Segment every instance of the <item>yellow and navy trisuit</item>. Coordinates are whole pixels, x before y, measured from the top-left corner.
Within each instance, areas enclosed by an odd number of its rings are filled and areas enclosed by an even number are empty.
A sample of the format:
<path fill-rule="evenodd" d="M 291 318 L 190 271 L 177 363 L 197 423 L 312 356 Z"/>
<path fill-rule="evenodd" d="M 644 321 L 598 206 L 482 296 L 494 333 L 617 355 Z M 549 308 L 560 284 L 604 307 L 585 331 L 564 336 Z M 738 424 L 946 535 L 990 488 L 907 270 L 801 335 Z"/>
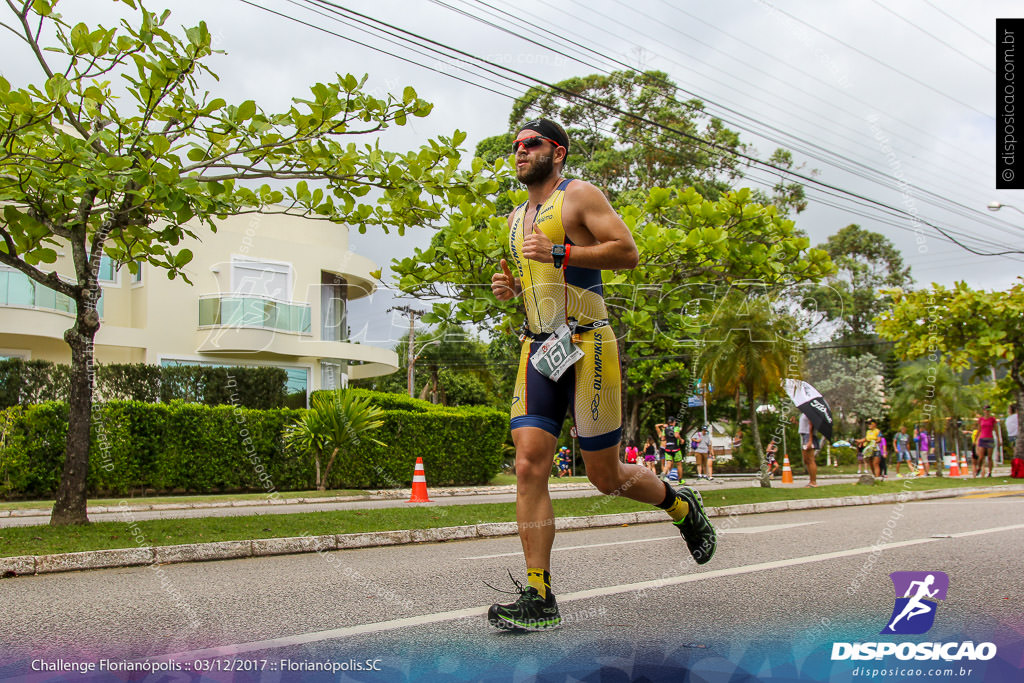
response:
<path fill-rule="evenodd" d="M 582 326 L 606 320 L 607 316 L 600 270 L 573 266 L 571 260 L 571 241 L 566 235 L 562 221 L 562 207 L 566 188 L 572 180 L 563 180 L 552 193 L 538 208 L 532 226 L 525 226 L 526 202 L 515 209 L 509 237 L 512 256 L 519 271 L 530 336 L 524 338 L 511 411 L 511 428 L 538 427 L 556 436 L 560 434 L 567 409 L 572 411 L 581 448 L 592 451 L 617 445 L 621 439 L 620 372 L 617 343 L 611 327 L 606 324 L 581 332 L 577 344 L 585 355 L 555 382 L 540 374 L 528 360 L 546 337 L 569 318 L 573 318 Z M 565 269 L 557 269 L 551 264 L 525 259 L 522 254 L 524 238 L 532 230 L 543 232 L 553 243 L 570 245 Z"/>

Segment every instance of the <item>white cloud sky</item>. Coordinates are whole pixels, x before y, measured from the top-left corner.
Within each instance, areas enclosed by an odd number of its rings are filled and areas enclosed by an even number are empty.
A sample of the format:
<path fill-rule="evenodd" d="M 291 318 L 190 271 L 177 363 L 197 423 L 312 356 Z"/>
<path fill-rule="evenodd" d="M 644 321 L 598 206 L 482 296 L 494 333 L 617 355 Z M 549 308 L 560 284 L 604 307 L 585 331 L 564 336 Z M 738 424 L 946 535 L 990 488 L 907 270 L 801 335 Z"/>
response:
<path fill-rule="evenodd" d="M 680 0 L 562 2 L 486 0 L 487 4 L 464 0 L 425 1 L 355 0 L 340 4 L 549 82 L 597 71 L 523 40 L 528 37 L 555 48 L 560 35 L 635 66 L 665 70 L 681 88 L 707 100 L 709 110 L 734 125 L 769 126 L 797 138 L 793 156 L 823 182 L 899 208 L 913 207 L 923 217 L 961 233 L 960 240 L 984 252 L 1024 246 L 1024 215 L 1006 207 L 996 214 L 984 209 L 992 199 L 1024 209 L 1020 191 L 995 191 L 995 17 L 1013 17 L 1020 4 L 1003 0 L 966 4 L 945 0 L 904 0 L 900 2 L 781 0 L 771 4 L 747 0 L 724 0 L 714 3 Z M 209 62 L 222 79 L 210 88 L 229 100 L 255 99 L 267 110 L 282 108 L 314 82 L 333 78 L 334 73 L 370 74 L 369 87 L 398 93 L 408 84 L 436 105 L 432 115 L 386 134 L 382 144 L 396 150 L 415 148 L 427 137 L 462 129 L 470 134 L 465 146 L 470 153 L 478 140 L 506 129 L 511 100 L 266 12 L 238 1 L 150 0 L 149 8 L 170 7 L 174 26 L 206 20 L 224 54 Z M 1004 288 L 1023 272 L 1024 257 L 977 257 L 943 239 L 933 228 L 923 227 L 926 243 L 918 245 L 909 219 L 896 217 L 889 224 L 851 201 L 811 192 L 811 207 L 795 219 L 816 244 L 850 222 L 887 235 L 901 250 L 919 284 L 965 280 L 975 287 Z M 429 235 L 352 234 L 353 248 L 383 264 L 425 242 Z M 302 9 L 287 0 L 253 0 L 262 5 L 355 39 L 409 54 L 362 32 Z M 820 155 L 842 156 L 962 205 L 954 211 L 926 191 L 911 190 L 908 196 L 879 182 L 856 176 Z M 0 31 L 0 68 L 11 81 L 39 80 L 11 34 Z M 503 8 L 532 25 L 512 36 L 459 14 L 443 4 L 481 15 Z M 62 12 L 89 22 L 109 22 L 115 11 L 95 0 L 85 3 L 63 2 Z M 778 143 L 744 130 L 742 137 L 765 159 Z M 416 60 L 456 75 L 454 64 L 414 55 Z M 756 185 L 766 173 L 754 170 L 743 184 Z M 522 88 L 498 88 L 515 95 Z M 591 55 L 591 63 L 609 64 Z"/>

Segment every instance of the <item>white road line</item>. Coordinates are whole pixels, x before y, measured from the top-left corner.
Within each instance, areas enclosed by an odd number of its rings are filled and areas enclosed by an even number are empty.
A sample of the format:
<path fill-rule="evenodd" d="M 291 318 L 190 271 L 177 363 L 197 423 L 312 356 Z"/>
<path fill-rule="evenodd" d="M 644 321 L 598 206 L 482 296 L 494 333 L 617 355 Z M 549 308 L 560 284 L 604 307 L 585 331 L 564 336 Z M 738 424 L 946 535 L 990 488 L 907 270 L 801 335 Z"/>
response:
<path fill-rule="evenodd" d="M 149 657 L 146 661 L 170 660 L 186 661 L 219 657 L 228 657 L 248 652 L 275 649 L 366 634 L 391 631 L 435 623 L 465 619 L 481 621 L 489 605 L 340 628 L 294 635 L 285 637 Z M 760 563 L 643 582 L 592 589 L 558 596 L 559 602 L 563 603 L 625 593 L 645 591 L 693 582 L 740 575 L 838 559 L 876 552 L 879 548 L 874 545 L 820 554 Z M 959 538 L 1024 529 L 1024 524 L 1018 524 L 953 534 L 954 538 Z M 929 537 L 885 544 L 883 550 L 897 549 L 936 542 L 942 540 Z"/>
<path fill-rule="evenodd" d="M 970 503 L 982 503 L 986 504 L 995 503 L 1020 505 L 1024 505 L 1024 501 L 1020 500 L 1012 500 L 1000 498 L 987 498 L 983 499 L 970 499 Z M 908 504 L 917 505 L 953 505 L 961 503 L 968 498 L 960 498 L 943 501 L 908 501 Z"/>
<path fill-rule="evenodd" d="M 601 543 L 588 544 L 553 548 L 552 552 L 586 549 L 620 545 L 672 540 L 680 540 L 680 536 L 676 534 L 671 536 Z M 719 530 L 719 534 L 753 534 L 821 523 L 819 522 L 805 522 L 801 523 L 795 523 L 724 529 Z M 462 560 L 479 560 L 518 556 L 523 553 L 520 551 L 479 556 L 472 556 L 460 558 Z"/>

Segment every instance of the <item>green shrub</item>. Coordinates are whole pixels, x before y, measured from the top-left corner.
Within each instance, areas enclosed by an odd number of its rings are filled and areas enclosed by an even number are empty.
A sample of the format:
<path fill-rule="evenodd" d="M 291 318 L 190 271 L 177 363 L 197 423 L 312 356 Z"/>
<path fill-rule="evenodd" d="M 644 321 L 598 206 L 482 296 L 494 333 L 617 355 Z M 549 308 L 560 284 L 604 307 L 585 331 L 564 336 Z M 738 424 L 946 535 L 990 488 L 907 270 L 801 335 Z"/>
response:
<path fill-rule="evenodd" d="M 832 447 L 831 452 L 833 457 L 836 458 L 840 465 L 851 465 L 857 463 L 857 451 L 855 447 Z M 822 449 L 822 454 L 825 454 L 825 448 Z"/>
<path fill-rule="evenodd" d="M 27 405 L 67 399 L 70 379 L 70 367 L 42 360 L 0 359 L 0 408 L 18 405 Z"/>
<path fill-rule="evenodd" d="M 161 373 L 164 369 L 159 366 L 142 363 L 135 364 L 120 364 L 100 365 L 96 366 L 96 397 L 106 401 L 116 400 L 121 401 L 137 401 L 147 403 L 156 403 L 160 397 Z"/>
<path fill-rule="evenodd" d="M 410 485 L 416 458 L 423 457 L 428 486 L 485 484 L 500 470 L 504 455 L 503 445 L 509 429 L 509 418 L 506 413 L 490 408 L 473 406 L 462 408 L 440 408 L 416 413 L 387 409 L 384 414 L 384 426 L 374 435 L 387 446 L 367 445 L 337 463 L 328 483 L 329 488 L 345 487 L 358 488 L 396 488 Z"/>
<path fill-rule="evenodd" d="M 171 402 L 175 400 L 210 405 L 238 405 L 249 408 L 263 409 L 278 408 L 286 406 L 305 407 L 305 392 L 287 395 L 287 372 L 281 368 L 267 367 L 219 367 L 195 365 L 167 366 L 163 367 L 139 363 L 100 365 L 95 366 L 96 398 L 103 401 Z M 39 360 L 6 359 L 0 362 L 0 408 L 67 400 L 70 383 L 70 366 Z"/>
<path fill-rule="evenodd" d="M 385 410 L 400 410 L 416 412 L 430 411 L 445 408 L 423 400 L 410 397 L 404 394 L 381 392 L 357 388 L 351 388 L 346 390 L 356 397 L 363 398 L 370 398 L 373 404 Z M 323 390 L 313 392 L 314 395 L 320 394 Z"/>
<path fill-rule="evenodd" d="M 259 410 L 235 406 L 208 406 L 177 401 L 159 405 L 125 400 L 95 404 L 88 485 L 88 495 L 127 495 L 149 490 L 178 493 L 310 490 L 316 485 L 313 457 L 284 448 L 285 429 L 301 417 L 305 411 L 279 408 Z M 387 446 L 364 442 L 364 447 L 338 458 L 327 482 L 329 488 L 352 487 L 392 488 L 410 485 L 416 457 L 423 457 L 429 486 L 484 484 L 500 470 L 509 421 L 506 413 L 485 407 L 441 408 L 419 401 L 427 407 L 419 410 L 385 410 L 383 427 L 373 434 Z M 63 465 L 68 415 L 64 402 L 0 409 L 0 498 L 47 498 L 55 494 Z"/>

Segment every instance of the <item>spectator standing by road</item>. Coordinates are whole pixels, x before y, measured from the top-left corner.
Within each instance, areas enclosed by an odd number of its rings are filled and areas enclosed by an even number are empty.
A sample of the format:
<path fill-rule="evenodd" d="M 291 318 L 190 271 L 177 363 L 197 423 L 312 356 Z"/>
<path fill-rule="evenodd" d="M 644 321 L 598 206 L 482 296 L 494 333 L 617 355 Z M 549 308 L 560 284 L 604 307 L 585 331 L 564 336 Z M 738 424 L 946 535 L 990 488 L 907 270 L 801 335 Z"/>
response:
<path fill-rule="evenodd" d="M 637 447 L 635 441 L 631 440 L 625 450 L 625 460 L 627 464 L 636 464 L 638 459 L 638 454 L 639 452 Z"/>
<path fill-rule="evenodd" d="M 920 465 L 919 472 L 922 468 L 924 476 L 928 476 L 929 472 L 929 457 L 931 450 L 931 440 L 926 429 L 922 428 L 919 433 L 920 455 Z"/>
<path fill-rule="evenodd" d="M 820 437 L 816 434 L 809 418 L 805 415 L 801 413 L 799 420 L 798 428 L 801 444 L 801 449 L 804 466 L 809 475 L 809 480 L 808 487 L 817 487 L 816 479 L 817 471 L 816 458 L 820 448 Z"/>
<path fill-rule="evenodd" d="M 880 432 L 875 421 L 870 420 L 865 435 L 862 439 L 857 440 L 858 445 L 863 446 L 863 456 L 869 466 L 874 477 L 880 476 L 879 468 L 879 464 L 877 460 L 878 447 L 880 438 Z"/>
<path fill-rule="evenodd" d="M 648 436 L 645 444 L 643 457 L 644 459 L 644 465 L 657 475 L 657 464 L 659 457 L 658 448 L 653 438 Z"/>
<path fill-rule="evenodd" d="M 697 477 L 712 481 L 713 479 L 712 465 L 714 456 L 714 451 L 710 433 L 706 427 L 702 427 L 695 436 L 696 445 L 694 450 L 698 473 Z M 702 476 L 701 472 L 705 472 Z"/>
<path fill-rule="evenodd" d="M 903 461 L 907 462 L 908 468 L 908 476 L 913 476 L 914 468 L 909 448 L 910 436 L 907 432 L 906 426 L 902 425 L 899 431 L 893 437 L 896 453 L 896 478 L 902 478 L 900 471 L 900 466 Z"/>
<path fill-rule="evenodd" d="M 887 440 L 884 436 L 880 436 L 879 441 L 878 460 L 880 476 L 883 480 L 887 478 L 888 454 L 888 445 Z"/>
<path fill-rule="evenodd" d="M 1009 408 L 1009 414 L 1005 420 L 1005 424 L 1007 435 L 1007 445 L 1012 449 L 1015 445 L 1018 434 L 1018 422 L 1017 407 L 1015 404 L 1011 404 Z"/>
<path fill-rule="evenodd" d="M 977 429 L 978 433 L 975 451 L 975 458 L 976 462 L 974 476 L 981 477 L 986 457 L 988 462 L 988 477 L 992 477 L 993 463 L 993 453 L 997 439 L 996 431 L 997 419 L 992 415 L 990 406 L 985 404 L 983 414 L 977 417 Z"/>

